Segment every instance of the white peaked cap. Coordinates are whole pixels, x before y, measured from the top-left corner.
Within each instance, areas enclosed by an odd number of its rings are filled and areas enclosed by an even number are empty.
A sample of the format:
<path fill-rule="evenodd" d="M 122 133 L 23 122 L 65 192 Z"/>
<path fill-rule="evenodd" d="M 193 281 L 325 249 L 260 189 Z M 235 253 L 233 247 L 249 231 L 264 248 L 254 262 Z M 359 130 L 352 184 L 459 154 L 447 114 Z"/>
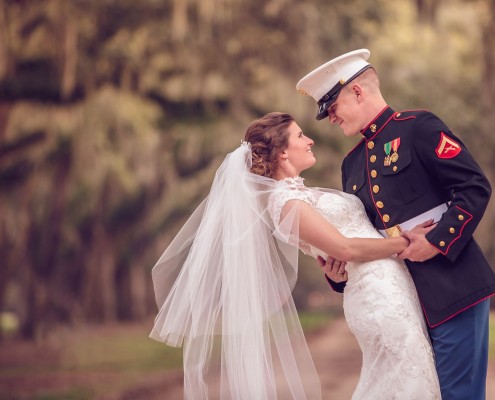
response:
<path fill-rule="evenodd" d="M 319 111 L 316 118 L 319 120 L 328 116 L 327 108 L 335 101 L 341 89 L 353 79 L 370 67 L 370 65 L 367 61 L 371 52 L 367 49 L 360 49 L 352 51 L 335 58 L 327 62 L 314 70 L 301 79 L 296 85 L 296 89 L 303 94 L 313 97 L 320 107 Z"/>

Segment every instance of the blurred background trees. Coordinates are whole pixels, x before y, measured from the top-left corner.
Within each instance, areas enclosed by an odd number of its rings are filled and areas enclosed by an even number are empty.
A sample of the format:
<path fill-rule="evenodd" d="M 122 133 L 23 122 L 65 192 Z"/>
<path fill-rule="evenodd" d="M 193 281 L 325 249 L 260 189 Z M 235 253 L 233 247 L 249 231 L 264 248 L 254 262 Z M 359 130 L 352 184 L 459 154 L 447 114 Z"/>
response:
<path fill-rule="evenodd" d="M 364 47 L 371 49 L 371 61 L 381 75 L 383 92 L 393 109 L 428 108 L 440 116 L 465 142 L 494 183 L 495 115 L 491 109 L 495 101 L 495 0 L 404 0 L 390 1 L 259 0 L 0 0 L 0 312 L 13 314 L 19 319 L 21 336 L 37 339 L 58 325 L 144 319 L 156 312 L 150 278 L 151 268 L 187 216 L 207 193 L 214 172 L 225 155 L 238 145 L 250 120 L 273 110 L 290 112 L 316 141 L 317 166 L 305 175 L 310 185 L 340 187 L 340 160 L 354 144 L 325 122 L 316 123 L 314 101 L 295 92 L 295 83 L 305 74 L 322 63 L 346 51 Z M 295 298 L 301 308 L 308 306 L 308 291 L 328 291 L 314 262 L 303 257 Z M 491 234 L 495 229 L 495 210 L 492 202 L 476 235 L 494 266 L 495 248 Z"/>

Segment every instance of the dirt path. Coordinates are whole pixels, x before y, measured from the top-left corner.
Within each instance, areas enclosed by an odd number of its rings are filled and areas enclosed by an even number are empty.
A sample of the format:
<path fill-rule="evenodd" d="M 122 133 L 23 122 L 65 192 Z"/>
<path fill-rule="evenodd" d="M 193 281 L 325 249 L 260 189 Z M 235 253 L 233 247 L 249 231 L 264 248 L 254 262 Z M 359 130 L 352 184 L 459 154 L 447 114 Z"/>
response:
<path fill-rule="evenodd" d="M 309 338 L 309 345 L 321 382 L 323 399 L 350 399 L 358 380 L 361 366 L 361 352 L 355 338 L 349 330 L 343 317 L 335 320 L 319 334 Z"/>
<path fill-rule="evenodd" d="M 361 366 L 361 352 L 355 339 L 349 330 L 343 317 L 339 317 L 317 333 L 308 338 L 308 343 L 322 384 L 322 396 L 324 400 L 331 400 L 335 399 L 342 400 L 350 399 L 358 380 Z M 156 378 L 133 390 L 122 395 L 118 400 L 182 400 L 182 374 L 178 372 L 169 373 L 164 377 Z M 489 367 L 487 383 L 487 400 L 495 400 L 495 361 L 492 354 Z"/>
<path fill-rule="evenodd" d="M 358 381 L 361 364 L 361 352 L 355 339 L 343 318 L 339 318 L 333 322 L 320 334 L 310 339 L 309 344 L 314 361 L 321 380 L 322 388 L 322 396 L 324 400 L 337 399 L 351 399 L 352 394 Z M 492 348 L 492 353 L 489 362 L 487 381 L 487 389 L 486 400 L 495 400 L 495 355 Z M 495 319 L 495 315 L 493 312 L 491 317 Z"/>

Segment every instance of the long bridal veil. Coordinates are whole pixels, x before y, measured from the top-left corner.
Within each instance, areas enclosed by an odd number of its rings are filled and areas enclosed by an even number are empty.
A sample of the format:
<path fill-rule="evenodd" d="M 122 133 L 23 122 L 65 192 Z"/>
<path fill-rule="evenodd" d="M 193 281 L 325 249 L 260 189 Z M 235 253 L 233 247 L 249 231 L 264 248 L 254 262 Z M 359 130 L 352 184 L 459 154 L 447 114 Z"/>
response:
<path fill-rule="evenodd" d="M 211 398 L 257 400 L 268 399 L 321 399 L 320 383 L 303 334 L 291 293 L 297 277 L 298 248 L 291 244 L 291 234 L 282 232 L 294 232 L 295 213 L 286 215 L 282 225 L 275 227 L 268 212 L 268 200 L 276 185 L 276 181 L 250 173 L 251 153 L 249 144 L 245 143 L 228 155 L 217 171 L 209 195 L 194 212 L 154 266 L 152 275 L 157 304 L 159 309 L 150 337 L 172 346 L 184 346 L 184 398 L 197 400 Z"/>

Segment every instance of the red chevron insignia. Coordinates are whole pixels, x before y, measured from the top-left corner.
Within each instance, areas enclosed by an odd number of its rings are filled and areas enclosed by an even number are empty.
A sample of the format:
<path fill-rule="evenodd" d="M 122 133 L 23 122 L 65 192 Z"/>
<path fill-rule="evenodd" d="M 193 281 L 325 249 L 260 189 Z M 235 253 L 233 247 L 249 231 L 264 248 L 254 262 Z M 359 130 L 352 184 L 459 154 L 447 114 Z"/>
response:
<path fill-rule="evenodd" d="M 441 132 L 441 137 L 438 145 L 435 151 L 438 157 L 444 159 L 448 159 L 456 157 L 461 151 L 461 146 L 457 142 L 450 138 L 443 132 Z"/>

